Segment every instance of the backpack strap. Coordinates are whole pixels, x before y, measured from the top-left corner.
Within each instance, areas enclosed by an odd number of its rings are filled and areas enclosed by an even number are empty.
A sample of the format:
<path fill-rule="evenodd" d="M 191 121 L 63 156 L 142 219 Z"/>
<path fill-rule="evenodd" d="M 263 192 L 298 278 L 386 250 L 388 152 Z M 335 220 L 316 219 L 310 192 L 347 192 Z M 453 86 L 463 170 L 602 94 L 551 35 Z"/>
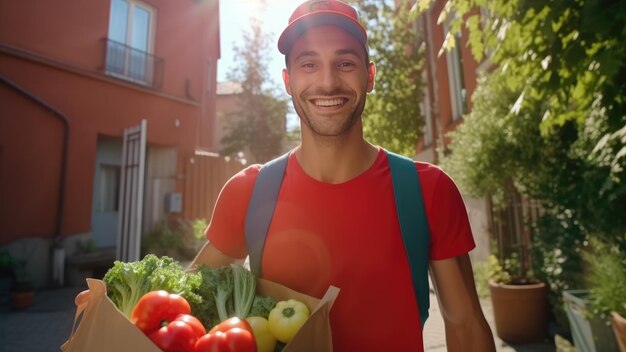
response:
<path fill-rule="evenodd" d="M 406 253 L 408 258 L 421 321 L 423 328 L 429 314 L 429 294 L 428 269 L 430 238 L 428 223 L 419 180 L 414 161 L 403 156 L 387 151 L 388 158 L 391 171 L 397 211 Z"/>
<path fill-rule="evenodd" d="M 260 277 L 261 271 L 261 259 L 266 236 L 273 216 L 286 167 L 289 153 L 287 153 L 262 166 L 256 179 L 246 215 L 245 222 L 245 231 L 246 243 L 248 251 L 251 271 L 256 277 Z"/>
<path fill-rule="evenodd" d="M 430 238 L 428 226 L 419 179 L 413 160 L 387 151 L 391 172 L 397 211 L 405 248 L 409 263 L 421 321 L 423 327 L 428 317 L 429 299 L 428 266 Z M 245 234 L 250 263 L 250 270 L 259 278 L 261 274 L 261 259 L 266 236 L 272 219 L 287 163 L 289 152 L 267 163 L 262 166 L 256 180 L 246 215 L 245 222 Z"/>

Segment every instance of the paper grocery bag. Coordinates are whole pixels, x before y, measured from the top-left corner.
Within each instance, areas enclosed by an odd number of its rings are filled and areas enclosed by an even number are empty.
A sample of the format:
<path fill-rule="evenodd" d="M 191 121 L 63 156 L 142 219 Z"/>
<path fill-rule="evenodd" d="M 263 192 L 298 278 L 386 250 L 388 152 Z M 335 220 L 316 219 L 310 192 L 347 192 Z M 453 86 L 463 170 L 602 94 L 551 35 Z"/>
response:
<path fill-rule="evenodd" d="M 73 332 L 66 343 L 61 346 L 61 350 L 65 352 L 79 352 L 91 351 L 95 352 L 114 351 L 138 351 L 157 352 L 161 351 L 153 343 L 120 312 L 106 294 L 106 285 L 103 281 L 94 279 L 86 279 L 91 293 L 88 302 L 77 308 L 74 325 Z"/>
<path fill-rule="evenodd" d="M 74 326 L 68 340 L 60 347 L 63 352 L 107 352 L 111 351 L 122 352 L 156 352 L 161 351 L 153 343 L 120 312 L 106 294 L 106 285 L 103 281 L 94 279 L 87 279 L 87 283 L 91 292 L 88 302 L 78 307 L 76 312 Z M 321 300 L 298 292 L 276 283 L 258 278 L 257 283 L 257 293 L 266 296 L 270 296 L 277 300 L 284 300 L 292 298 L 302 301 L 310 308 L 311 315 L 307 321 L 289 344 L 285 347 L 284 352 L 319 352 L 332 351 L 332 337 L 329 319 L 329 312 L 339 292 L 338 288 L 331 286 Z"/>
<path fill-rule="evenodd" d="M 332 352 L 332 336 L 329 318 L 329 313 L 332 306 L 339 293 L 340 289 L 334 286 L 330 286 L 321 300 L 315 298 L 290 289 L 285 286 L 269 281 L 261 279 L 257 279 L 257 293 L 261 295 L 270 296 L 279 301 L 291 298 L 296 299 L 306 304 L 311 313 L 310 317 L 290 342 L 286 346 L 282 352 Z"/>

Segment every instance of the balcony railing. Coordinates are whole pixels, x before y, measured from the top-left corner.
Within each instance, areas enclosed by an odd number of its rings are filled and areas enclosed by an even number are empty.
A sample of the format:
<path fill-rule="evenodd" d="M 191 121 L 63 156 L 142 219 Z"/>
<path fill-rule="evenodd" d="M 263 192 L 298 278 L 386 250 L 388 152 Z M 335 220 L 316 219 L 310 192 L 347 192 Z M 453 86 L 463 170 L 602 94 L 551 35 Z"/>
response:
<path fill-rule="evenodd" d="M 129 81 L 155 89 L 159 89 L 162 85 L 164 60 L 163 59 L 145 52 L 107 38 L 103 38 L 104 44 L 105 72 L 110 75 Z"/>

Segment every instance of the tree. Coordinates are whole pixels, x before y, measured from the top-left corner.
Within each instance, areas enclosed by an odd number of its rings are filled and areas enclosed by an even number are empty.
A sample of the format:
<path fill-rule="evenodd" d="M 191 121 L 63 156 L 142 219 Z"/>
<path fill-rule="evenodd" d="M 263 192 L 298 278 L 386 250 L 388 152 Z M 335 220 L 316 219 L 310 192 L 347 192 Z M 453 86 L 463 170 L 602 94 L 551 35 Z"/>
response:
<path fill-rule="evenodd" d="M 510 178 L 525 195 L 540 200 L 547 211 L 570 219 L 570 226 L 579 226 L 585 233 L 623 242 L 626 250 L 626 219 L 623 215 L 623 207 L 626 201 L 626 47 L 622 43 L 626 33 L 626 1 L 560 0 L 550 2 L 513 0 L 459 0 L 448 2 L 439 20 L 452 19 L 452 33 L 458 33 L 464 24 L 470 32 L 469 40 L 475 57 L 481 61 L 485 52 L 495 68 L 474 97 L 474 107 L 484 105 L 488 111 L 489 99 L 501 99 L 503 103 L 485 114 L 473 113 L 466 119 L 464 128 L 455 133 L 448 162 L 472 193 L 498 192 L 494 185 L 500 187 Z M 490 127 L 495 123 L 501 128 L 479 137 L 471 132 Z M 454 36 L 449 34 L 444 46 L 451 47 Z M 469 10 L 481 6 L 483 16 Z M 490 180 L 493 186 L 487 186 L 486 180 Z"/>
<path fill-rule="evenodd" d="M 415 147 L 423 125 L 419 104 L 422 99 L 422 88 L 421 73 L 423 66 L 423 53 L 417 46 L 417 34 L 414 28 L 415 14 L 409 11 L 409 0 L 400 0 L 395 8 L 388 0 L 352 0 L 351 3 L 359 10 L 362 21 L 367 31 L 371 60 L 375 62 L 377 70 L 374 92 L 369 95 L 363 116 L 364 134 L 368 140 L 400 154 L 412 157 L 415 153 Z"/>
<path fill-rule="evenodd" d="M 454 48 L 454 33 L 460 33 L 461 26 L 467 26 L 472 51 L 479 62 L 486 54 L 494 69 L 481 79 L 473 98 L 473 109 L 459 129 L 452 134 L 451 153 L 443 159 L 443 167 L 453 175 L 464 191 L 477 196 L 494 195 L 496 199 L 503 199 L 507 185 L 513 184 L 524 196 L 541 201 L 543 215 L 534 226 L 533 259 L 539 275 L 551 285 L 553 303 L 561 298 L 561 291 L 581 285 L 581 250 L 590 237 L 597 237 L 626 251 L 626 219 L 623 214 L 626 201 L 626 48 L 621 43 L 626 34 L 626 3 L 622 1 L 572 0 L 541 1 L 505 0 L 458 0 L 447 2 L 439 21 L 450 18 L 452 25 L 443 48 Z M 554 304 L 557 320 L 566 321 L 558 310 L 563 304 Z M 481 6 L 481 12 L 471 10 Z"/>
<path fill-rule="evenodd" d="M 244 34 L 242 47 L 235 47 L 236 59 L 237 64 L 228 75 L 229 80 L 239 83 L 241 87 L 241 92 L 238 96 L 240 110 L 225 115 L 225 134 L 221 141 L 223 146 L 222 153 L 226 155 L 235 155 L 242 151 L 253 158 L 249 161 L 262 163 L 268 161 L 282 153 L 282 144 L 286 131 L 286 115 L 288 111 L 288 101 L 281 96 L 268 78 L 267 63 L 269 62 L 268 53 L 270 46 L 270 37 L 262 32 L 261 23 L 254 20 L 251 23 L 251 31 Z"/>

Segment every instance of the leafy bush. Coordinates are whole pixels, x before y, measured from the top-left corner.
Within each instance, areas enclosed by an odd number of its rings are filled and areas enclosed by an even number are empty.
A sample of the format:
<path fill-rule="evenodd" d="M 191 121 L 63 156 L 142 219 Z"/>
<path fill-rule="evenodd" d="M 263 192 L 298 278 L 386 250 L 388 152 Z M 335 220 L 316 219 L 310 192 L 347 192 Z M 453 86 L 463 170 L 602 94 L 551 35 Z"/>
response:
<path fill-rule="evenodd" d="M 169 220 L 171 221 L 163 220 L 157 224 L 154 229 L 143 234 L 141 246 L 143 255 L 150 253 L 160 256 L 169 256 L 179 260 L 190 260 L 194 258 L 200 247 L 205 242 L 204 231 L 208 225 L 206 219 L 197 219 L 192 221 L 181 219 Z"/>
<path fill-rule="evenodd" d="M 626 316 L 626 253 L 622 252 L 617 244 L 602 242 L 596 239 L 592 239 L 590 248 L 583 253 L 583 257 L 589 265 L 589 274 L 587 278 L 590 290 L 590 305 L 594 313 L 598 314 L 604 319 L 608 320 L 612 311 L 618 312 L 621 316 Z"/>

